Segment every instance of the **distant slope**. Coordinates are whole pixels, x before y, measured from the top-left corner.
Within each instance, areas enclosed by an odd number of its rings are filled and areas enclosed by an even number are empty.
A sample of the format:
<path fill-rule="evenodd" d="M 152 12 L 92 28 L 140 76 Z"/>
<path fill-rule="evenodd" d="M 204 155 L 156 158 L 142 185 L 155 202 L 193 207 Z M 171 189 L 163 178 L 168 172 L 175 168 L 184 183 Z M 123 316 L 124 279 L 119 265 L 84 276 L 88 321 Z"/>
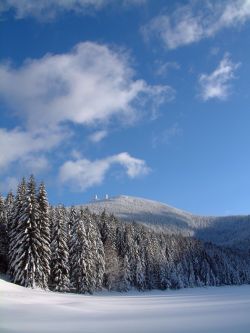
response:
<path fill-rule="evenodd" d="M 250 249 L 250 216 L 236 216 L 214 217 L 198 216 L 193 214 L 170 206 L 163 203 L 150 200 L 122 195 L 105 200 L 98 200 L 83 206 L 88 206 L 91 211 L 98 213 L 105 210 L 126 221 L 133 221 L 153 226 L 156 228 L 162 228 L 172 233 L 179 233 L 186 235 L 194 236 L 203 240 L 210 241 L 220 245 L 231 246 L 243 249 Z"/>
<path fill-rule="evenodd" d="M 95 201 L 86 205 L 91 211 L 99 213 L 105 210 L 124 220 L 155 225 L 167 224 L 171 230 L 176 231 L 180 229 L 186 230 L 190 230 L 190 224 L 192 224 L 192 214 L 183 211 L 159 202 L 154 201 L 145 199 L 127 196 L 123 196 L 114 197 L 107 200 L 103 200 Z"/>

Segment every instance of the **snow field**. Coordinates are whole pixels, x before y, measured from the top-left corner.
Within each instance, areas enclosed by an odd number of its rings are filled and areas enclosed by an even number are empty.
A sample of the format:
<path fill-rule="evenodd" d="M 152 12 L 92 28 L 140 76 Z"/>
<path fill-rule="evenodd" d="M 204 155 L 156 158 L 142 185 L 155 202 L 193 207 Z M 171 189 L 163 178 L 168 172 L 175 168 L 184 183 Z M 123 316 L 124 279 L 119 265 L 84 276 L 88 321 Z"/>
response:
<path fill-rule="evenodd" d="M 0 333 L 45 333 L 49 332 L 72 333 L 114 333 L 195 333 L 250 333 L 250 286 L 216 287 L 162 291 L 117 293 L 97 293 L 93 296 L 85 295 L 67 294 L 28 289 L 12 284 L 1 279 L 0 284 Z"/>

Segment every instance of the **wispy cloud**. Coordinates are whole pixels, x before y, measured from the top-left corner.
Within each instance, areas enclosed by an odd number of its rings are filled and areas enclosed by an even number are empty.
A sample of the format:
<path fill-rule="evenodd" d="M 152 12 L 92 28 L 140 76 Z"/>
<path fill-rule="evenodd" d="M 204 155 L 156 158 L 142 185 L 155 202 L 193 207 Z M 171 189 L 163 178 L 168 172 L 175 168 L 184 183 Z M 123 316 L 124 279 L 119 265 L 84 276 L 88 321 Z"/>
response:
<path fill-rule="evenodd" d="M 109 171 L 114 164 L 118 164 L 125 168 L 128 177 L 133 178 L 148 174 L 150 170 L 145 161 L 140 159 L 134 158 L 125 152 L 115 155 L 106 158 L 93 161 L 86 159 L 80 159 L 73 161 L 68 161 L 63 164 L 60 169 L 60 173 L 59 177 L 61 182 L 70 185 L 70 187 L 76 191 L 83 191 L 90 187 L 102 184 L 108 171 Z"/>
<path fill-rule="evenodd" d="M 176 62 L 174 61 L 168 62 L 156 61 L 156 69 L 155 73 L 160 76 L 163 76 L 167 75 L 170 70 L 178 70 L 180 69 L 180 65 Z"/>
<path fill-rule="evenodd" d="M 101 131 L 97 131 L 93 133 L 89 136 L 89 140 L 94 143 L 97 143 L 104 139 L 108 134 L 109 133 L 105 130 L 99 130 Z"/>
<path fill-rule="evenodd" d="M 2 192 L 6 192 L 6 193 L 10 191 L 15 192 L 17 188 L 19 181 L 20 180 L 16 177 L 10 176 L 12 177 L 7 177 L 3 180 L 1 181 L 0 186 L 0 191 Z"/>
<path fill-rule="evenodd" d="M 36 174 L 36 175 L 41 173 L 48 172 L 50 169 L 50 164 L 48 159 L 44 156 L 40 154 L 36 156 L 32 155 L 31 156 L 23 157 L 20 164 L 21 168 L 25 170 L 27 168 L 27 164 L 29 167 L 29 173 Z"/>
<path fill-rule="evenodd" d="M 216 1 L 212 0 L 203 2 L 193 1 L 186 5 L 180 6 L 170 14 L 162 14 L 154 18 L 146 25 L 142 29 L 143 32 L 146 38 L 150 38 L 152 36 L 156 36 L 160 38 L 168 49 L 175 49 L 175 48 L 197 42 L 205 38 L 212 37 L 221 30 L 225 28 L 234 27 L 243 24 L 250 19 L 250 0 L 230 0 Z"/>
<path fill-rule="evenodd" d="M 46 153 L 57 147 L 62 140 L 67 137 L 67 133 L 62 131 L 46 132 L 45 131 L 38 134 L 30 133 L 29 131 L 25 131 L 18 129 L 9 130 L 0 128 L 0 166 L 2 172 L 10 163 L 17 161 L 30 161 L 34 158 L 37 160 L 36 154 Z M 40 167 L 42 161 L 40 156 Z M 36 161 L 36 165 L 38 166 L 38 161 Z M 43 159 L 43 167 L 45 165 Z"/>
<path fill-rule="evenodd" d="M 108 5 L 114 4 L 118 2 L 120 6 L 121 5 L 129 6 L 132 5 L 139 5 L 143 4 L 147 1 L 145 0 L 83 0 L 43 0 L 39 1 L 35 0 L 1 0 L 3 1 L 0 5 L 0 12 L 7 11 L 10 9 L 14 9 L 16 18 L 23 18 L 27 16 L 32 16 L 43 20 L 53 18 L 62 12 L 71 11 L 75 12 L 79 14 L 87 14 L 95 10 L 99 10 Z"/>
<path fill-rule="evenodd" d="M 235 72 L 240 65 L 240 63 L 234 63 L 230 60 L 229 55 L 225 55 L 223 59 L 220 62 L 217 68 L 210 74 L 201 74 L 199 78 L 200 90 L 200 95 L 203 100 L 206 101 L 210 99 L 216 99 L 226 100 L 230 93 L 231 80 L 235 78 Z"/>
<path fill-rule="evenodd" d="M 178 123 L 174 123 L 173 125 L 167 128 L 163 131 L 159 133 L 153 135 L 152 142 L 153 149 L 160 145 L 163 144 L 170 144 L 173 139 L 177 137 L 179 137 L 183 135 L 183 130 Z"/>
<path fill-rule="evenodd" d="M 123 0 L 122 3 L 126 5 L 140 5 L 144 4 L 149 0 Z"/>

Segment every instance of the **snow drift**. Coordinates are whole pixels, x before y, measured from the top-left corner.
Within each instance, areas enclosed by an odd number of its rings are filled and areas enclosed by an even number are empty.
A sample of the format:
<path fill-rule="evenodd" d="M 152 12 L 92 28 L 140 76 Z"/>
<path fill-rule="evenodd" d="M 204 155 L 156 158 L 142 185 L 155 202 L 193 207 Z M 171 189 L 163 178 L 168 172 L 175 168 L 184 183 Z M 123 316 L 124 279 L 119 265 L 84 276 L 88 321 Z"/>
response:
<path fill-rule="evenodd" d="M 29 289 L 15 285 L 0 279 L 0 333 L 58 333 L 79 333 L 85 332 L 120 333 L 163 333 L 167 332 L 176 333 L 218 333 L 249 333 L 250 321 L 250 286 L 197 288 L 172 291 L 130 292 L 126 294 L 112 293 L 100 293 L 93 296 L 70 294 L 55 293 Z"/>

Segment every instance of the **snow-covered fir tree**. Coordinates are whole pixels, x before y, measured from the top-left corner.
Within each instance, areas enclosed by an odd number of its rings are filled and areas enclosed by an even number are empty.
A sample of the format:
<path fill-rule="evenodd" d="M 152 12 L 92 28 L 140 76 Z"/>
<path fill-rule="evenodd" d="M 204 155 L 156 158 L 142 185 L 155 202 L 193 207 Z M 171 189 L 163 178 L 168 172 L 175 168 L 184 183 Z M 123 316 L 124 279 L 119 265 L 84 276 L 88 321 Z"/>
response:
<path fill-rule="evenodd" d="M 9 266 L 8 271 L 11 277 L 14 273 L 16 253 L 19 247 L 19 246 L 16 242 L 18 226 L 19 226 L 21 218 L 21 214 L 24 208 L 26 197 L 27 188 L 25 179 L 24 177 L 18 186 L 13 206 L 11 217 L 8 224 L 8 241 L 9 245 L 8 248 Z"/>
<path fill-rule="evenodd" d="M 0 195 L 0 236 L 1 234 L 0 241 L 0 271 L 5 271 L 7 270 L 8 262 L 7 256 L 8 248 L 8 237 L 6 221 L 5 216 L 5 209 L 4 200 L 1 194 Z"/>
<path fill-rule="evenodd" d="M 94 261 L 96 272 L 96 280 L 95 287 L 97 290 L 101 290 L 103 286 L 103 282 L 105 270 L 105 255 L 104 248 L 103 244 L 101 240 L 101 235 L 96 225 L 95 224 L 94 244 L 93 249 L 94 247 Z"/>
<path fill-rule="evenodd" d="M 15 198 L 14 195 L 12 191 L 10 191 L 7 195 L 4 203 L 5 207 L 5 223 L 8 227 L 8 225 L 12 218 L 12 213 L 14 206 L 14 202 Z"/>
<path fill-rule="evenodd" d="M 71 256 L 72 255 L 73 255 L 71 248 L 72 242 L 73 231 L 73 227 L 76 225 L 78 217 L 78 210 L 73 206 L 71 206 L 68 216 L 68 225 L 67 229 L 68 237 L 69 258 L 69 260 L 70 266 L 69 264 L 70 272 L 70 278 L 72 274 L 71 269 L 72 269 L 72 265 L 71 263 L 73 262 Z"/>
<path fill-rule="evenodd" d="M 71 269 L 70 267 L 71 275 L 71 282 L 72 286 L 76 292 L 83 293 L 90 292 L 91 279 L 89 265 L 89 241 L 88 243 L 86 228 L 83 217 L 83 211 L 78 211 L 77 215 L 74 216 L 74 223 L 72 226 L 72 231 L 71 238 L 70 247 Z"/>
<path fill-rule="evenodd" d="M 93 217 L 88 209 L 85 209 L 83 212 L 84 221 L 86 226 L 88 245 L 89 243 L 89 249 L 88 247 L 89 253 L 88 258 L 90 274 L 91 278 L 90 288 L 90 292 L 97 290 L 102 288 L 103 281 L 105 269 L 104 251 L 104 247 L 101 241 L 101 236 Z"/>
<path fill-rule="evenodd" d="M 71 242 L 72 232 L 73 227 L 75 224 L 77 220 L 78 216 L 77 216 L 78 214 L 77 209 L 73 206 L 71 206 L 68 217 L 68 237 L 69 243 Z"/>
<path fill-rule="evenodd" d="M 0 193 L 0 223 L 1 225 L 5 224 L 5 210 L 4 199 L 2 195 Z"/>
<path fill-rule="evenodd" d="M 38 195 L 37 199 L 38 203 L 39 216 L 38 221 L 38 227 L 40 234 L 40 249 L 41 253 L 40 254 L 39 271 L 41 275 L 39 278 L 44 289 L 47 289 L 50 275 L 50 271 L 51 251 L 50 246 L 51 238 L 51 234 L 49 214 L 49 206 L 46 189 L 44 183 L 41 183 L 39 188 Z"/>
<path fill-rule="evenodd" d="M 88 210 L 81 210 L 76 214 L 71 208 L 71 220 L 73 218 L 74 222 L 72 225 L 72 232 L 70 246 L 71 278 L 71 282 L 74 289 L 79 292 L 84 293 L 88 292 L 91 293 L 95 290 L 101 289 L 103 280 L 104 270 L 104 251 L 99 230 L 97 228 L 92 216 Z"/>
<path fill-rule="evenodd" d="M 120 288 L 118 288 L 122 291 L 128 291 L 131 289 L 132 285 L 132 279 L 131 268 L 128 257 L 126 254 L 123 259 L 123 262 L 121 271 L 121 275 Z"/>
<path fill-rule="evenodd" d="M 118 224 L 118 220 L 112 215 L 107 215 L 104 211 L 100 218 L 101 222 L 100 227 L 101 227 L 100 231 L 104 247 L 105 262 L 105 266 L 104 279 L 103 278 L 105 288 L 109 290 L 119 290 L 120 286 L 121 279 L 122 273 L 122 259 L 119 254 L 119 250 L 117 246 L 118 245 L 117 238 Z"/>
<path fill-rule="evenodd" d="M 43 287 L 41 270 L 40 269 L 41 245 L 40 233 L 38 225 L 39 217 L 39 211 L 36 194 L 36 184 L 33 176 L 31 176 L 27 185 L 27 190 L 25 199 L 16 215 L 16 219 L 17 223 L 12 231 L 13 231 L 12 240 L 12 244 L 15 244 L 11 251 L 13 251 L 12 256 L 10 269 L 14 282 L 15 282 L 26 287 Z"/>
<path fill-rule="evenodd" d="M 56 291 L 60 291 L 65 292 L 69 291 L 70 286 L 69 273 L 69 256 L 68 239 L 67 226 L 64 220 L 64 214 L 65 212 L 63 207 L 60 206 L 55 208 L 55 214 L 53 214 L 52 227 L 51 255 L 51 275 L 50 280 L 52 289 Z"/>

